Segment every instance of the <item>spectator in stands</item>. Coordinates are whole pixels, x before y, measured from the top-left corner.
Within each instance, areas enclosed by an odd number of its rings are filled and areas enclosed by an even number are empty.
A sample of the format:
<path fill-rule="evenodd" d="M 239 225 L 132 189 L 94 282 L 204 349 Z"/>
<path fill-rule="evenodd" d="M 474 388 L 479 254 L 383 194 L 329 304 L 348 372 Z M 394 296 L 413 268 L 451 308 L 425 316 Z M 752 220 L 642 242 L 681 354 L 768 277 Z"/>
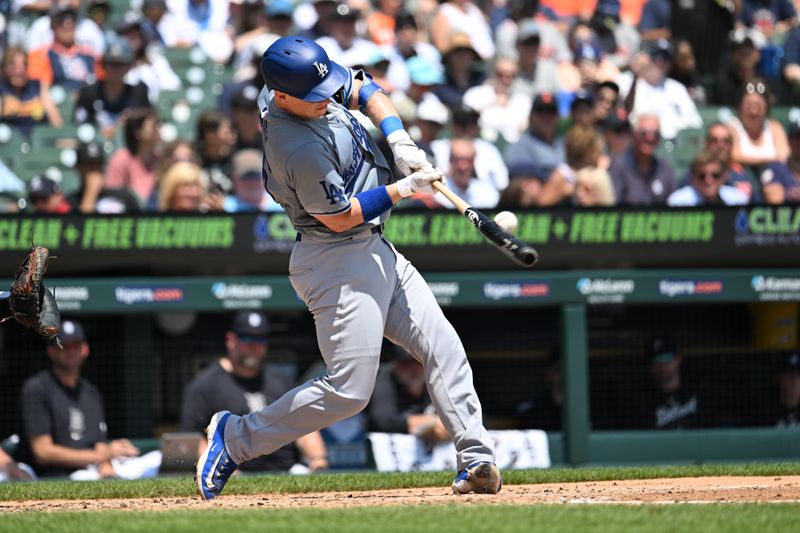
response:
<path fill-rule="evenodd" d="M 444 78 L 440 66 L 421 56 L 411 57 L 405 64 L 409 75 L 409 84 L 405 91 L 398 90 L 390 94 L 391 98 L 398 110 L 399 116 L 404 120 L 408 122 L 412 120 L 416 112 L 416 108 L 424 99 L 434 99 L 439 101 L 439 92 L 443 89 L 442 85 Z"/>
<path fill-rule="evenodd" d="M 637 54 L 631 62 L 631 73 L 620 74 L 619 83 L 621 93 L 624 97 L 626 110 L 634 117 L 643 113 L 653 113 L 658 115 L 660 123 L 660 135 L 666 139 L 673 139 L 681 129 L 702 127 L 702 119 L 685 86 L 666 75 L 671 69 L 674 54 L 672 45 L 667 40 L 661 39 L 650 45 L 649 54 Z"/>
<path fill-rule="evenodd" d="M 608 165 L 608 161 L 604 154 L 603 136 L 591 124 L 576 124 L 570 128 L 564 138 L 565 152 L 565 162 L 558 164 L 547 179 L 539 198 L 539 205 L 546 206 L 556 205 L 569 199 L 575 193 L 576 173 L 586 168 L 593 169 L 600 168 L 604 172 Z M 610 200 L 613 204 L 613 194 Z M 598 192 L 601 185 L 597 185 Z"/>
<path fill-rule="evenodd" d="M 796 352 L 791 352 L 787 354 L 781 354 L 781 360 L 774 378 L 777 390 L 768 408 L 765 423 L 775 427 L 800 429 L 800 354 Z"/>
<path fill-rule="evenodd" d="M 614 81 L 605 81 L 598 84 L 594 89 L 594 106 L 593 113 L 595 122 L 602 125 L 602 121 L 606 119 L 609 115 L 616 114 L 620 108 L 619 95 L 619 87 Z"/>
<path fill-rule="evenodd" d="M 739 14 L 739 20 L 745 27 L 758 29 L 769 40 L 786 32 L 797 24 L 797 12 L 795 6 L 791 0 L 742 0 Z"/>
<path fill-rule="evenodd" d="M 142 19 L 142 31 L 145 36 L 145 41 L 149 44 L 161 47 L 166 47 L 167 45 L 159 26 L 167 13 L 167 5 L 166 0 L 143 0 L 141 7 Z"/>
<path fill-rule="evenodd" d="M 561 358 L 555 353 L 547 359 L 544 370 L 545 387 L 536 398 L 522 402 L 516 408 L 517 428 L 522 429 L 537 429 L 547 431 L 559 431 L 562 427 L 562 410 L 564 399 L 562 383 Z"/>
<path fill-rule="evenodd" d="M 652 341 L 652 348 L 648 354 L 649 373 L 654 388 L 644 391 L 644 397 L 631 401 L 631 405 L 635 410 L 637 406 L 642 408 L 639 417 L 641 427 L 651 429 L 686 429 L 712 426 L 716 412 L 711 402 L 709 386 L 697 387 L 684 378 L 682 371 L 683 356 L 669 340 L 657 338 Z"/>
<path fill-rule="evenodd" d="M 147 87 L 149 102 L 156 104 L 162 90 L 174 91 L 181 88 L 181 81 L 162 53 L 162 47 L 156 44 L 151 44 L 145 31 L 145 18 L 136 12 L 127 12 L 117 27 L 117 34 L 125 39 L 131 47 L 133 57 L 131 66 L 125 77 L 125 82 L 130 85 L 136 86 L 142 83 Z"/>
<path fill-rule="evenodd" d="M 262 170 L 263 158 L 263 150 L 259 149 L 248 148 L 237 151 L 233 158 L 233 194 L 225 197 L 223 207 L 226 212 L 282 211 L 282 207 L 265 192 Z"/>
<path fill-rule="evenodd" d="M 380 366 L 372 398 L 367 408 L 370 430 L 376 432 L 412 434 L 428 442 L 435 443 L 448 441 L 450 437 L 433 407 L 425 385 L 425 376 L 423 367 L 412 355 L 399 347 L 395 347 L 391 361 Z"/>
<path fill-rule="evenodd" d="M 41 174 L 32 176 L 28 186 L 28 196 L 31 202 L 34 214 L 42 214 L 59 215 L 71 212 L 71 207 L 65 198 L 60 185 L 56 181 L 45 175 Z"/>
<path fill-rule="evenodd" d="M 162 29 L 162 34 L 167 42 L 167 46 L 172 46 L 171 41 L 176 33 L 184 46 L 198 45 L 205 55 L 213 61 L 219 63 L 225 63 L 230 57 L 233 51 L 233 43 L 229 33 L 229 0 L 176 0 L 169 3 L 170 15 L 175 18 L 171 25 L 176 29 L 167 32 Z"/>
<path fill-rule="evenodd" d="M 741 87 L 736 116 L 731 117 L 729 122 L 734 134 L 732 153 L 732 158 L 744 166 L 757 166 L 775 162 L 785 163 L 790 153 L 787 135 L 781 123 L 776 120 L 769 118 L 772 104 L 773 97 L 768 85 L 763 79 L 756 78 L 748 82 Z"/>
<path fill-rule="evenodd" d="M 786 165 L 781 163 L 774 162 L 763 166 L 759 176 L 762 186 L 764 202 L 771 205 L 794 204 L 800 203 L 800 177 Z"/>
<path fill-rule="evenodd" d="M 92 383 L 81 377 L 82 368 L 91 351 L 81 324 L 71 320 L 63 320 L 58 337 L 63 348 L 52 342 L 47 347 L 47 352 L 52 364 L 51 368 L 43 371 L 28 379 L 22 387 L 22 432 L 20 459 L 31 465 L 39 477 L 66 476 L 74 471 L 95 465 L 100 477 L 116 477 L 112 459 L 139 456 L 139 451 L 127 438 L 108 441 L 102 396 Z"/>
<path fill-rule="evenodd" d="M 727 180 L 726 167 L 716 151 L 702 150 L 695 155 L 690 166 L 690 180 L 688 184 L 672 193 L 667 200 L 669 206 L 729 205 L 743 205 L 748 203 L 748 198 L 744 193 L 732 186 L 725 184 Z"/>
<path fill-rule="evenodd" d="M 607 170 L 599 167 L 587 167 L 576 171 L 574 191 L 572 197 L 572 204 L 581 207 L 613 206 L 615 203 L 614 191 L 610 176 Z"/>
<path fill-rule="evenodd" d="M 183 398 L 180 425 L 182 431 L 204 432 L 213 414 L 218 411 L 227 410 L 239 416 L 257 411 L 275 401 L 296 385 L 276 368 L 266 363 L 269 343 L 269 326 L 267 318 L 263 313 L 252 311 L 240 311 L 234 315 L 230 328 L 225 334 L 226 355 L 211 364 L 199 373 L 186 388 Z M 238 466 L 243 471 L 287 471 L 302 460 L 310 471 L 324 470 L 329 467 L 325 445 L 319 432 L 312 432 L 268 455 L 248 461 Z M 198 455 L 204 450 L 207 440 L 203 437 L 198 439 Z"/>
<path fill-rule="evenodd" d="M 454 33 L 450 38 L 449 43 L 443 54 L 443 60 L 445 76 L 445 82 L 437 88 L 434 92 L 448 108 L 454 109 L 462 105 L 462 99 L 465 92 L 470 88 L 481 84 L 485 77 L 481 66 L 482 62 L 481 57 L 472 46 L 469 36 L 463 33 Z"/>
<path fill-rule="evenodd" d="M 462 138 L 452 138 L 450 145 L 450 163 L 446 174 L 449 188 L 467 202 L 477 208 L 492 208 L 496 206 L 499 200 L 499 191 L 491 185 L 475 178 L 475 162 L 476 152 L 474 140 L 463 136 Z M 456 208 L 441 193 L 437 193 L 434 197 L 441 207 L 450 208 Z"/>
<path fill-rule="evenodd" d="M 0 448 L 0 482 L 13 481 L 28 481 L 34 479 L 32 471 L 28 465 L 16 462 L 3 448 Z"/>
<path fill-rule="evenodd" d="M 684 85 L 691 99 L 698 106 L 703 106 L 706 102 L 706 91 L 699 74 L 697 70 L 697 64 L 693 47 L 690 41 L 685 38 L 677 39 L 674 45 L 675 49 L 675 57 L 670 71 L 668 77 L 675 80 Z"/>
<path fill-rule="evenodd" d="M 784 78 L 795 96 L 798 92 L 798 88 L 800 88 L 800 27 L 795 27 L 789 31 L 783 44 L 783 68 L 782 73 Z"/>
<path fill-rule="evenodd" d="M 316 16 L 316 21 L 310 29 L 300 32 L 301 36 L 314 40 L 330 34 L 330 28 L 332 21 L 331 17 L 340 2 L 333 0 L 311 0 Z"/>
<path fill-rule="evenodd" d="M 757 77 L 756 69 L 761 57 L 760 49 L 766 44 L 762 36 L 757 32 L 736 31 L 731 36 L 728 49 L 727 60 L 722 62 L 722 67 L 716 75 L 711 93 L 710 103 L 721 106 L 735 107 L 739 104 L 740 90 L 745 84 Z"/>
<path fill-rule="evenodd" d="M 89 0 L 86 10 L 86 18 L 90 20 L 96 24 L 103 36 L 103 45 L 107 45 L 108 41 L 114 39 L 114 32 L 108 25 L 112 10 L 109 0 Z M 105 48 L 99 52 L 98 55 L 104 54 Z M 77 39 L 80 41 L 80 33 L 79 30 Z"/>
<path fill-rule="evenodd" d="M 607 154 L 612 160 L 618 156 L 627 152 L 630 148 L 632 141 L 631 125 L 624 109 L 620 108 L 616 108 L 616 110 L 605 117 L 600 124 L 607 152 Z"/>
<path fill-rule="evenodd" d="M 443 70 L 440 52 L 432 44 L 420 40 L 417 23 L 414 15 L 406 11 L 400 11 L 395 18 L 395 33 L 394 46 L 384 49 L 390 62 L 387 74 L 387 78 L 396 89 L 406 91 L 411 82 L 407 62 L 415 57 L 420 57 L 427 64 L 434 66 L 439 71 Z"/>
<path fill-rule="evenodd" d="M 518 142 L 507 147 L 503 156 L 508 167 L 538 166 L 541 170 L 539 175 L 549 176 L 556 167 L 564 161 L 564 147 L 563 140 L 557 135 L 558 127 L 558 111 L 554 95 L 550 93 L 541 93 L 535 97 L 531 110 L 528 129 L 522 136 Z"/>
<path fill-rule="evenodd" d="M 88 50 L 91 55 L 99 58 L 104 53 L 106 46 L 105 34 L 95 21 L 90 18 L 80 14 L 81 0 L 53 0 L 49 6 L 51 19 L 54 13 L 69 11 L 74 12 L 74 42 Z M 40 17 L 31 24 L 27 31 L 25 42 L 25 48 L 30 52 L 37 49 L 50 46 L 57 39 L 55 28 L 47 17 Z"/>
<path fill-rule="evenodd" d="M 628 65 L 632 57 L 640 47 L 641 37 L 634 25 L 634 20 L 629 13 L 623 13 L 620 0 L 599 0 L 596 4 L 595 10 L 590 20 L 590 25 L 597 35 L 600 47 L 607 59 L 618 68 L 623 68 Z M 644 0 L 637 0 L 641 9 Z"/>
<path fill-rule="evenodd" d="M 593 93 L 584 89 L 580 89 L 574 93 L 572 101 L 570 105 L 570 123 L 573 125 L 580 125 L 590 127 L 594 127 L 595 123 L 595 106 Z"/>
<path fill-rule="evenodd" d="M 104 188 L 105 176 L 105 159 L 102 147 L 96 142 L 82 143 L 78 146 L 75 168 L 81 178 L 80 188 L 67 198 L 73 210 L 85 213 L 116 214 L 135 212 L 140 210 L 139 202 L 132 192 L 128 188 L 116 189 Z"/>
<path fill-rule="evenodd" d="M 197 41 L 196 29 L 193 22 L 175 15 L 168 8 L 166 0 L 143 0 L 141 7 L 143 18 L 142 24 L 144 32 L 147 36 L 147 42 L 168 48 L 188 48 L 194 46 Z"/>
<path fill-rule="evenodd" d="M 510 181 L 508 187 L 502 191 L 500 199 L 498 203 L 498 207 L 510 208 L 521 207 L 534 207 L 539 205 L 543 184 L 547 177 L 540 174 L 541 169 L 534 166 L 522 166 L 509 168 Z"/>
<path fill-rule="evenodd" d="M 557 63 L 553 58 L 540 55 L 541 47 L 540 22 L 533 20 L 526 20 L 519 26 L 516 43 L 516 54 L 519 71 L 517 77 L 514 82 L 513 89 L 522 92 L 532 99 L 536 95 L 543 92 L 551 92 L 555 93 L 561 89 L 556 74 Z"/>
<path fill-rule="evenodd" d="M 231 169 L 231 157 L 237 141 L 235 129 L 233 130 L 230 118 L 218 110 L 211 109 L 205 111 L 199 116 L 196 127 L 196 150 L 200 158 L 202 168 L 206 175 L 206 179 L 212 192 L 219 192 L 229 195 L 232 191 L 232 184 L 230 179 Z"/>
<path fill-rule="evenodd" d="M 75 8 L 70 6 L 58 5 L 51 10 L 49 19 L 54 36 L 53 42 L 39 47 L 29 51 L 29 62 L 28 67 L 29 77 L 40 82 L 43 86 L 60 85 L 69 91 L 76 92 L 84 86 L 94 81 L 96 76 L 96 56 L 90 48 L 77 42 L 75 36 L 76 28 L 77 12 Z"/>
<path fill-rule="evenodd" d="M 161 139 L 159 134 L 160 120 L 156 111 L 149 108 L 140 108 L 129 111 L 124 126 L 125 147 L 119 148 L 112 156 L 109 162 L 105 182 L 106 187 L 116 189 L 127 189 L 134 193 L 143 208 L 153 205 L 153 196 L 156 186 L 156 177 L 155 172 L 158 166 Z"/>
<path fill-rule="evenodd" d="M 473 87 L 466 91 L 463 97 L 464 105 L 478 112 L 480 116 L 479 123 L 482 138 L 491 141 L 504 140 L 511 143 L 518 141 L 522 132 L 527 128 L 527 122 L 532 103 L 532 99 L 523 93 L 514 90 L 514 81 L 518 74 L 518 69 L 515 61 L 507 58 L 498 58 L 495 63 L 491 77 L 479 86 Z"/>
<path fill-rule="evenodd" d="M 253 148 L 261 150 L 263 146 L 260 117 L 253 111 L 258 109 L 257 101 L 258 93 L 258 89 L 249 85 L 244 87 L 232 96 L 231 103 L 231 112 L 230 114 L 233 128 L 236 133 L 236 143 L 233 150 L 236 151 L 247 148 Z"/>
<path fill-rule="evenodd" d="M 551 61 L 557 63 L 571 60 L 571 53 L 567 43 L 566 34 L 567 23 L 558 19 L 551 9 L 541 5 L 541 3 L 528 0 L 511 0 L 508 4 L 509 16 L 495 27 L 496 44 L 498 57 L 517 57 L 517 43 L 521 38 L 527 40 L 524 34 L 532 32 L 531 21 L 535 21 L 535 26 L 540 38 L 538 57 L 542 60 Z M 521 72 L 524 77 L 526 69 L 523 65 L 524 60 L 520 55 L 519 59 Z M 558 87 L 541 88 L 541 91 L 557 92 Z"/>
<path fill-rule="evenodd" d="M 479 115 L 474 110 L 461 106 L 453 111 L 451 129 L 452 137 L 464 137 L 472 139 L 476 152 L 474 167 L 475 177 L 480 181 L 484 182 L 500 192 L 509 185 L 508 170 L 503 160 L 502 154 L 494 144 L 479 137 Z M 442 169 L 448 168 L 450 161 L 450 151 L 451 139 L 444 138 L 431 141 L 431 148 L 435 157 L 435 166 Z"/>
<path fill-rule="evenodd" d="M 601 47 L 596 34 L 588 24 L 578 21 L 570 30 L 568 40 L 573 59 L 572 63 L 564 62 L 559 64 L 557 74 L 559 82 L 563 90 L 573 92 L 580 89 L 591 90 L 595 84 L 604 81 L 615 81 L 619 75 L 619 68 L 607 58 Z"/>
<path fill-rule="evenodd" d="M 378 0 L 376 8 L 366 18 L 367 30 L 367 34 L 372 41 L 379 46 L 387 46 L 392 47 L 395 43 L 395 25 L 396 17 L 404 5 L 402 0 Z"/>
<path fill-rule="evenodd" d="M 426 152 L 431 163 L 435 165 L 436 161 L 432 147 L 433 143 L 437 141 L 442 130 L 450 122 L 450 112 L 437 98 L 426 98 L 417 106 L 416 115 L 416 119 L 411 131 L 417 133 L 412 135 L 418 147 Z M 449 154 L 449 144 L 447 149 Z"/>
<path fill-rule="evenodd" d="M 288 35 L 292 27 L 292 14 L 295 7 L 290 0 L 275 0 L 262 5 L 258 3 L 249 4 L 255 6 L 260 6 L 263 13 L 256 19 L 262 21 L 252 29 L 237 36 L 234 44 L 236 53 L 233 66 L 236 71 L 235 77 L 240 79 L 254 75 L 249 71 L 254 60 L 260 61 L 261 56 L 266 49 L 279 38 Z"/>
<path fill-rule="evenodd" d="M 616 202 L 623 205 L 650 205 L 665 204 L 668 197 L 676 188 L 676 180 L 673 167 L 668 161 L 657 157 L 656 153 L 660 140 L 658 116 L 653 114 L 642 114 L 637 118 L 634 129 L 634 138 L 632 148 L 624 153 L 616 156 L 612 161 L 609 170 L 614 185 Z"/>
<path fill-rule="evenodd" d="M 102 62 L 106 74 L 104 78 L 84 87 L 79 92 L 73 116 L 74 124 L 92 123 L 107 139 L 112 139 L 125 117 L 125 112 L 131 109 L 146 108 L 150 106 L 147 87 L 141 82 L 134 85 L 125 82 L 125 78 L 134 60 L 134 56 L 128 40 L 123 37 L 110 43 Z"/>
<path fill-rule="evenodd" d="M 163 212 L 192 212 L 221 211 L 224 198 L 219 191 L 210 192 L 206 186 L 203 177 L 202 169 L 193 163 L 185 162 L 180 162 L 170 166 L 159 185 L 158 200 L 159 210 Z"/>
<path fill-rule="evenodd" d="M 0 121 L 17 128 L 24 136 L 28 137 L 36 125 L 46 122 L 55 127 L 59 127 L 64 123 L 58 109 L 50 97 L 49 91 L 37 80 L 29 80 L 27 54 L 21 47 L 10 47 L 4 53 L 2 65 L 2 79 L 0 79 Z"/>
<path fill-rule="evenodd" d="M 644 4 L 638 28 L 643 40 L 647 42 L 656 41 L 660 39 L 669 39 L 671 35 L 670 27 L 671 7 L 669 0 L 647 0 Z"/>
<path fill-rule="evenodd" d="M 445 0 L 440 5 L 435 17 L 431 23 L 431 39 L 434 45 L 443 53 L 453 49 L 453 43 L 451 39 L 454 35 L 463 35 L 467 37 L 470 47 L 481 59 L 486 60 L 492 58 L 495 54 L 495 48 L 490 27 L 484 14 L 478 6 L 470 0 Z"/>
<path fill-rule="evenodd" d="M 762 198 L 759 184 L 754 184 L 750 174 L 742 165 L 732 159 L 733 134 L 729 126 L 720 122 L 715 122 L 708 126 L 705 141 L 705 148 L 716 152 L 722 162 L 727 174 L 727 184 L 732 185 L 746 195 L 749 203 L 760 203 Z"/>
<path fill-rule="evenodd" d="M 359 10 L 350 8 L 345 2 L 336 7 L 331 16 L 330 32 L 328 36 L 324 36 L 317 39 L 317 43 L 325 49 L 330 59 L 346 67 L 357 67 L 365 65 L 370 58 L 379 52 L 376 44 L 358 35 L 357 26 L 361 18 Z"/>

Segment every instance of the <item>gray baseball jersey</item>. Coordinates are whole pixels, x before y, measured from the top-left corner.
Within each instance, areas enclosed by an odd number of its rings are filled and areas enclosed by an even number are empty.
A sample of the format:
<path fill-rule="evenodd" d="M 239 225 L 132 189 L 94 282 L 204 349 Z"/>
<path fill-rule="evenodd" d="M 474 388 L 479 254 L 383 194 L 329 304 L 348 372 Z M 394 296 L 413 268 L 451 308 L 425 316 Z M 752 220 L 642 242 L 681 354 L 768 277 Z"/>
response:
<path fill-rule="evenodd" d="M 293 287 L 314 317 L 319 348 L 327 367 L 326 375 L 297 387 L 262 410 L 239 417 L 231 414 L 224 431 L 225 448 L 236 463 L 269 453 L 310 432 L 326 427 L 363 409 L 373 393 L 384 337 L 407 350 L 425 367 L 428 390 L 438 414 L 452 438 L 458 454 L 454 465 L 460 470 L 477 461 L 494 461 L 493 443 L 483 424 L 482 413 L 464 348 L 422 276 L 383 236 L 366 230 L 380 220 L 365 222 L 345 232 L 335 234 L 313 216 L 331 215 L 349 210 L 353 195 L 379 186 L 387 182 L 390 172 L 374 141 L 343 106 L 330 103 L 325 117 L 310 121 L 290 115 L 272 103 L 268 93 L 262 92 L 260 106 L 263 121 L 265 153 L 264 174 L 266 188 L 285 209 L 303 239 L 295 244 L 289 262 L 289 277 Z"/>
<path fill-rule="evenodd" d="M 352 196 L 388 183 L 391 175 L 390 168 L 375 142 L 356 118 L 340 104 L 329 103 L 327 115 L 320 119 L 304 119 L 292 116 L 276 105 L 265 87 L 259 98 L 264 134 L 265 159 L 264 168 L 265 188 L 277 202 L 283 206 L 294 226 L 302 236 L 319 241 L 330 242 L 345 240 L 364 231 L 365 226 L 383 223 L 388 217 L 388 211 L 378 220 L 369 221 L 341 233 L 335 233 L 313 216 L 332 215 L 350 210 Z"/>

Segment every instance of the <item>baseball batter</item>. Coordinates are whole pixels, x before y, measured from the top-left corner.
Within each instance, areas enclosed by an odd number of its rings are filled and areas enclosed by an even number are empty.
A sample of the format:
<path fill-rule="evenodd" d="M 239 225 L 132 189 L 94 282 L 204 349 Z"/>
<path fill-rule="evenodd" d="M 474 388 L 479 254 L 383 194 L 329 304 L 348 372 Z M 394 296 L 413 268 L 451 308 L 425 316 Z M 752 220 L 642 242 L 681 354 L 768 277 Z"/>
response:
<path fill-rule="evenodd" d="M 492 442 L 482 422 L 482 413 L 463 345 L 420 274 L 382 235 L 382 226 L 395 202 L 417 191 L 432 193 L 431 182 L 444 179 L 411 140 L 387 95 L 364 72 L 347 69 L 330 60 L 324 50 L 312 40 L 292 36 L 279 39 L 262 55 L 261 69 L 266 85 L 258 99 L 264 132 L 264 178 L 266 190 L 284 207 L 299 234 L 289 262 L 289 280 L 314 317 L 319 348 L 327 366 L 327 375 L 295 388 L 264 409 L 241 417 L 224 411 L 214 414 L 207 430 L 208 447 L 197 463 L 196 481 L 201 499 L 218 497 L 227 480 L 240 463 L 274 451 L 304 435 L 362 411 L 372 395 L 384 337 L 407 350 L 423 364 L 432 402 L 455 444 L 459 472 L 452 486 L 454 493 L 498 493 L 503 482 L 495 464 Z M 391 184 L 390 168 L 375 142 L 349 110 L 359 108 L 386 135 L 397 165 L 407 176 Z"/>

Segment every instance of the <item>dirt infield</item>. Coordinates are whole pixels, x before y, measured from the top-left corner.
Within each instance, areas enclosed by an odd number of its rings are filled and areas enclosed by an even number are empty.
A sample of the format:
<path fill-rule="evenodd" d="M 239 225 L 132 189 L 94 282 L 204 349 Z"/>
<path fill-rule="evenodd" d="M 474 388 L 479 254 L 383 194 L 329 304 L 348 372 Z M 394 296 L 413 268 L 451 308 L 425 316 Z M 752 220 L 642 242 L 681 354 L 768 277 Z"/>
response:
<path fill-rule="evenodd" d="M 289 509 L 310 507 L 319 508 L 340 508 L 356 506 L 471 504 L 481 503 L 517 505 L 546 503 L 553 504 L 591 504 L 610 503 L 640 504 L 764 502 L 800 502 L 800 476 L 782 476 L 778 477 L 709 477 L 564 483 L 506 486 L 498 496 L 481 496 L 477 495 L 457 496 L 450 494 L 448 488 L 426 488 L 355 492 L 336 492 L 295 494 L 225 495 L 211 502 L 201 502 L 196 499 L 163 497 L 131 499 L 75 500 L 55 500 L 0 502 L 0 512 L 47 511 L 103 511 L 107 510 L 148 511 L 185 509 L 189 510 L 215 508 L 264 508 Z"/>

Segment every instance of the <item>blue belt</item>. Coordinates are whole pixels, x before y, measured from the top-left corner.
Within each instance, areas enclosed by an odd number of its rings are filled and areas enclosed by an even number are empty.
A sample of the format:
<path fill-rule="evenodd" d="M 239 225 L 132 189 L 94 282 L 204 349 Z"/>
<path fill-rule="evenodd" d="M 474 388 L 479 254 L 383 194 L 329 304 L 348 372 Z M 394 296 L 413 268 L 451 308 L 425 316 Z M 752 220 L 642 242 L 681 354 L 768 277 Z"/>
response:
<path fill-rule="evenodd" d="M 370 227 L 370 232 L 373 234 L 383 234 L 384 230 L 384 226 L 385 225 L 381 224 L 379 225 Z M 302 240 L 301 234 L 297 233 L 296 237 L 296 241 L 299 242 Z"/>

